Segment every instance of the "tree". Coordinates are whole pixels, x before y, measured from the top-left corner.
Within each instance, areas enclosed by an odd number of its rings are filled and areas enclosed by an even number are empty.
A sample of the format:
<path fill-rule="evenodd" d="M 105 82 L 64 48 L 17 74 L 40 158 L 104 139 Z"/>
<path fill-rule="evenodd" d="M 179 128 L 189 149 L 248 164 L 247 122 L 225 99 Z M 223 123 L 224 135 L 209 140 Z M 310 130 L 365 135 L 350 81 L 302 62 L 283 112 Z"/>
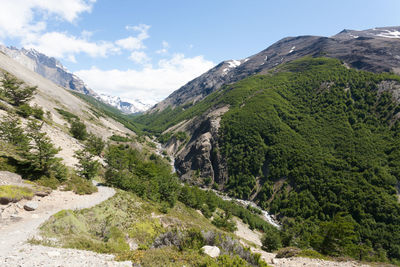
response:
<path fill-rule="evenodd" d="M 75 157 L 78 159 L 79 163 L 75 165 L 79 170 L 78 169 L 78 174 L 83 177 L 89 180 L 93 179 L 98 173 L 100 165 L 101 164 L 97 161 L 99 160 L 94 160 L 94 155 L 84 148 L 83 150 L 79 150 L 75 152 Z"/>
<path fill-rule="evenodd" d="M 262 239 L 262 248 L 267 251 L 270 252 L 274 251 L 278 249 L 282 246 L 281 241 L 281 239 L 279 233 L 276 229 L 270 229 L 266 231 Z"/>
<path fill-rule="evenodd" d="M 80 121 L 79 120 L 75 120 L 71 122 L 71 126 L 70 131 L 74 138 L 78 139 L 79 140 L 84 140 L 86 139 L 88 134 L 86 130 L 86 125 Z"/>
<path fill-rule="evenodd" d="M 105 143 L 102 138 L 97 136 L 93 134 L 89 134 L 85 145 L 85 149 L 94 155 L 99 156 L 100 156 L 105 146 Z"/>
<path fill-rule="evenodd" d="M 42 173 L 46 175 L 50 175 L 53 168 L 58 168 L 61 160 L 60 158 L 56 158 L 55 156 L 60 150 L 60 148 L 55 148 L 50 139 L 45 133 L 41 132 L 41 129 L 44 123 L 40 123 L 34 119 L 33 121 L 29 122 L 27 132 L 28 130 L 28 137 L 32 140 L 31 148 L 29 153 L 27 153 L 26 157 L 30 162 L 31 168 L 33 168 L 33 171 Z"/>
<path fill-rule="evenodd" d="M 324 233 L 324 238 L 321 245 L 321 251 L 325 254 L 336 256 L 345 254 L 349 255 L 350 250 L 352 249 L 357 239 L 355 229 L 356 223 L 352 217 L 348 214 L 341 212 L 337 213 L 331 221 L 322 225 L 322 230 Z"/>
<path fill-rule="evenodd" d="M 24 84 L 24 82 L 19 80 L 15 77 L 8 73 L 5 73 L 4 77 L 2 81 L 2 89 L 4 96 L 10 100 L 13 105 L 18 106 L 19 106 L 29 101 L 33 97 L 36 92 L 37 88 L 37 86 L 28 86 Z"/>
<path fill-rule="evenodd" d="M 29 138 L 24 134 L 24 130 L 20 126 L 20 120 L 16 117 L 10 114 L 1 122 L 0 123 L 0 137 L 1 139 L 14 145 L 18 148 L 22 150 L 28 151 L 29 147 Z"/>

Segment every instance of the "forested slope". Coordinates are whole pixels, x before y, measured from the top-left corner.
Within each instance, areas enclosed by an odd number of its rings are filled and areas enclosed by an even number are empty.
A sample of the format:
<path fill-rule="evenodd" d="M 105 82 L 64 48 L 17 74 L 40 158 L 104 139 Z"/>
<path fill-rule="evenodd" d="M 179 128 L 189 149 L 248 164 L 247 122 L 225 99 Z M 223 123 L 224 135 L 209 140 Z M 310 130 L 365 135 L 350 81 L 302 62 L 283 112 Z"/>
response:
<path fill-rule="evenodd" d="M 265 75 L 252 76 L 234 84 L 227 85 L 192 107 L 168 109 L 158 113 L 145 116 L 136 120 L 147 124 L 147 128 L 156 131 L 162 131 L 182 120 L 195 117 L 216 107 L 229 105 L 229 111 L 222 116 L 220 129 L 217 136 L 218 144 L 212 148 L 211 154 L 221 154 L 226 161 L 229 179 L 222 187 L 231 194 L 241 198 L 255 197 L 259 204 L 279 216 L 284 225 L 280 237 L 283 245 L 310 246 L 327 254 L 338 255 L 346 254 L 361 258 L 385 258 L 400 259 L 400 207 L 397 200 L 396 191 L 400 169 L 399 138 L 398 108 L 399 77 L 388 73 L 378 74 L 346 68 L 338 59 L 312 58 L 307 57 L 275 68 Z M 174 119 L 168 121 L 167 116 Z"/>

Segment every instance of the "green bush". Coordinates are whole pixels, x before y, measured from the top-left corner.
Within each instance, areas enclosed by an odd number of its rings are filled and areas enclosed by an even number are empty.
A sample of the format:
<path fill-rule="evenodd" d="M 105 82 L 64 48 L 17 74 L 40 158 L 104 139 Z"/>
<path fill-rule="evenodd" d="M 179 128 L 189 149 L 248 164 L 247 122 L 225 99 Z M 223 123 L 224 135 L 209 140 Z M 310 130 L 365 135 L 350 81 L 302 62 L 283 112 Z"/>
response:
<path fill-rule="evenodd" d="M 54 109 L 67 121 L 71 123 L 71 122 L 75 120 L 79 120 L 79 117 L 76 115 L 65 110 L 57 108 Z"/>
<path fill-rule="evenodd" d="M 35 118 L 39 120 L 43 120 L 44 116 L 44 112 L 42 108 L 36 105 L 35 104 L 33 108 L 32 106 L 32 114 Z"/>
<path fill-rule="evenodd" d="M 71 123 L 70 131 L 73 137 L 79 140 L 86 140 L 88 134 L 86 130 L 86 125 L 82 122 L 78 120 L 73 120 Z"/>
<path fill-rule="evenodd" d="M 278 249 L 282 246 L 281 241 L 281 239 L 279 233 L 276 229 L 270 229 L 264 233 L 262 240 L 262 248 L 267 251 L 270 252 L 274 251 Z"/>
<path fill-rule="evenodd" d="M 113 141 L 120 142 L 130 142 L 132 141 L 131 138 L 118 135 L 114 135 L 116 134 L 113 135 L 108 138 Z"/>
<path fill-rule="evenodd" d="M 34 114 L 34 110 L 30 106 L 29 104 L 23 104 L 19 106 L 18 107 L 16 110 L 17 114 L 25 118 L 27 118 L 32 115 Z"/>
<path fill-rule="evenodd" d="M 37 88 L 36 86 L 27 86 L 23 81 L 19 80 L 14 76 L 8 73 L 5 73 L 3 80 L 1 81 L 2 85 L 1 89 L 2 93 L 12 104 L 16 106 L 20 106 L 27 103 L 28 101 L 32 99 L 36 92 Z"/>

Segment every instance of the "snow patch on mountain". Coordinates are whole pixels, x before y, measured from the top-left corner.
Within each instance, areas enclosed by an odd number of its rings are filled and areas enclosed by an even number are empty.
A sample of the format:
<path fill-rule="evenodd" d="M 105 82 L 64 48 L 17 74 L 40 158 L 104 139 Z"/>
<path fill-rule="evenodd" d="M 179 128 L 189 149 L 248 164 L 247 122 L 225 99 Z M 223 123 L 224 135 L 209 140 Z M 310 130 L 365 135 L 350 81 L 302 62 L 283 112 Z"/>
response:
<path fill-rule="evenodd" d="M 389 30 L 385 30 L 380 33 L 376 35 L 376 36 L 388 38 L 400 38 L 400 31 L 394 30 L 393 31 Z"/>
<path fill-rule="evenodd" d="M 70 72 L 67 68 L 63 66 L 61 62 L 52 57 L 49 57 L 33 49 L 27 49 L 23 48 L 19 49 L 15 47 L 7 47 L 0 44 L 0 51 L 12 58 L 20 64 L 59 85 L 64 88 L 79 92 L 93 97 L 105 103 L 115 107 L 125 113 L 133 113 L 142 112 L 150 108 L 154 103 L 144 103 L 143 101 L 136 99 L 132 101 L 124 101 L 116 96 L 100 95 L 91 89 L 76 75 Z"/>
<path fill-rule="evenodd" d="M 122 100 L 120 97 L 116 96 L 112 96 L 104 94 L 99 94 L 99 100 L 111 106 L 115 107 L 125 113 L 136 113 L 143 112 L 150 108 L 155 104 L 153 103 L 145 103 L 142 101 L 138 99 L 131 100 L 127 101 Z"/>

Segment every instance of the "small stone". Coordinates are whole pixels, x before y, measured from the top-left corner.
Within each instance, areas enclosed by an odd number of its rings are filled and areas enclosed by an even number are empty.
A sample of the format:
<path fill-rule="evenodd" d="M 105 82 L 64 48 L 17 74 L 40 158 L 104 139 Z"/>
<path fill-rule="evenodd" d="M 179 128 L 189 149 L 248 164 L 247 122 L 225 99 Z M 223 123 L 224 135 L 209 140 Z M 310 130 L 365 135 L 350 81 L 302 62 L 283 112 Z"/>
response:
<path fill-rule="evenodd" d="M 44 197 L 49 195 L 49 193 L 47 192 L 37 191 L 39 192 L 35 192 L 35 195 L 40 197 Z"/>
<path fill-rule="evenodd" d="M 33 201 L 29 201 L 24 205 L 24 209 L 28 211 L 33 211 L 37 209 L 38 207 L 38 203 Z"/>
<path fill-rule="evenodd" d="M 220 254 L 220 249 L 218 247 L 214 246 L 209 246 L 207 245 L 202 247 L 203 252 L 213 258 L 215 258 L 219 256 Z"/>

